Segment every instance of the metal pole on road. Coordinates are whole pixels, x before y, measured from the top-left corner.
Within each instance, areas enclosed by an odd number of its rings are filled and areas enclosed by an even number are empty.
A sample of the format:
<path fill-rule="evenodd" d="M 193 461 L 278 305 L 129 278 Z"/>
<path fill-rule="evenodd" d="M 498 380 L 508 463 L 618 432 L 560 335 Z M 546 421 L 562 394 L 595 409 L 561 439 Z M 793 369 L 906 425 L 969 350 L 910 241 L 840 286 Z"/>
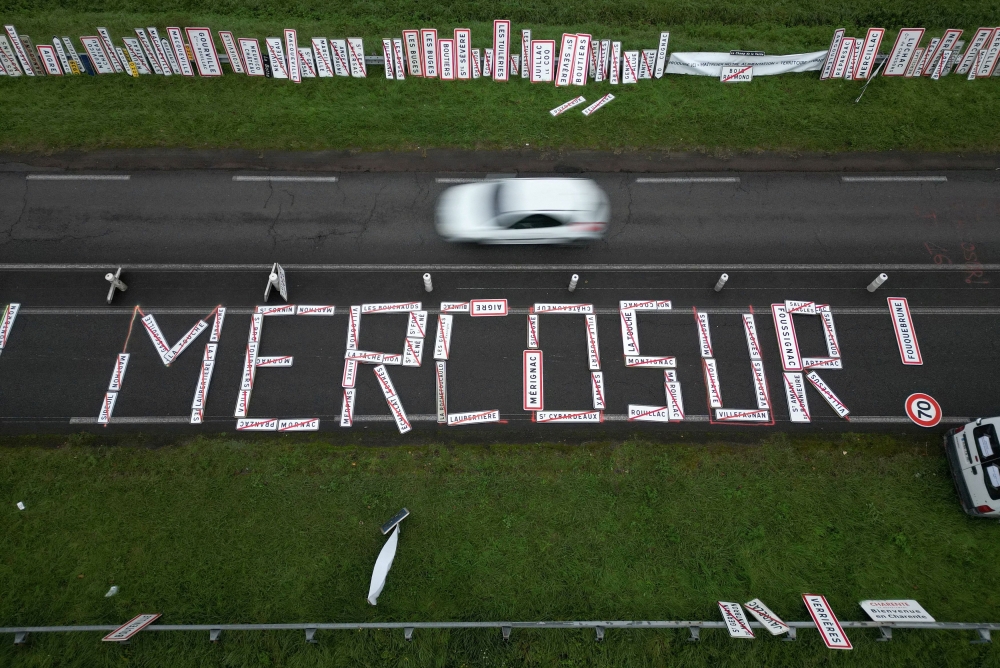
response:
<path fill-rule="evenodd" d="M 882 273 L 874 279 L 867 287 L 868 292 L 872 293 L 880 287 L 887 279 L 887 274 Z"/>
<path fill-rule="evenodd" d="M 568 291 L 571 292 L 575 291 L 579 278 L 578 274 L 573 274 L 570 280 L 568 287 Z"/>
<path fill-rule="evenodd" d="M 431 274 L 426 272 L 423 276 L 423 282 L 425 291 L 429 293 L 432 292 L 433 288 Z"/>
<path fill-rule="evenodd" d="M 120 280 L 120 277 L 122 270 L 120 266 L 115 273 L 107 273 L 104 278 L 111 283 L 107 297 L 107 303 L 111 305 L 116 289 L 117 289 L 123 292 L 127 290 L 127 286 L 124 282 Z"/>
<path fill-rule="evenodd" d="M 722 290 L 729 278 L 727 273 L 723 273 L 714 287 L 714 292 L 719 292 Z"/>

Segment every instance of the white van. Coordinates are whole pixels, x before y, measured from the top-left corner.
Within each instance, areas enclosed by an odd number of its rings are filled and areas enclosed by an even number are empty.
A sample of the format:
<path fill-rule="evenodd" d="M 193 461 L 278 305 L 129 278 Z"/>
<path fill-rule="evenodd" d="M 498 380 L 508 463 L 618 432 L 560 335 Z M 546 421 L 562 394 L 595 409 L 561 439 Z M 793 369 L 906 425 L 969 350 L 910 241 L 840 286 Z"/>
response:
<path fill-rule="evenodd" d="M 963 508 L 970 516 L 993 518 L 1000 517 L 1000 441 L 997 436 L 1000 429 L 1000 417 L 978 419 L 960 428 L 952 429 L 946 433 L 944 441 L 947 458 Z"/>

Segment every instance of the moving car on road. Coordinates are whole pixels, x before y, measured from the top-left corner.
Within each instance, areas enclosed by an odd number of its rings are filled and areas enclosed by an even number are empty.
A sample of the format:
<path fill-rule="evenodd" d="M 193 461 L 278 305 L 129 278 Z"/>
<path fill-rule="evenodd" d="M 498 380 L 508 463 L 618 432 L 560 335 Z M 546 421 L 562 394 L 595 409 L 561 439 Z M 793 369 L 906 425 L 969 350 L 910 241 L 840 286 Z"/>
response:
<path fill-rule="evenodd" d="M 1000 442 L 998 436 L 1000 417 L 979 419 L 964 426 L 947 431 L 944 439 L 947 457 L 962 505 L 967 514 L 977 517 L 1000 518 Z"/>
<path fill-rule="evenodd" d="M 444 191 L 438 203 L 436 226 L 439 233 L 448 241 L 499 244 L 562 244 L 583 243 L 602 238 L 610 221 L 610 204 L 607 196 L 592 180 L 572 178 L 512 178 L 459 185 Z"/>

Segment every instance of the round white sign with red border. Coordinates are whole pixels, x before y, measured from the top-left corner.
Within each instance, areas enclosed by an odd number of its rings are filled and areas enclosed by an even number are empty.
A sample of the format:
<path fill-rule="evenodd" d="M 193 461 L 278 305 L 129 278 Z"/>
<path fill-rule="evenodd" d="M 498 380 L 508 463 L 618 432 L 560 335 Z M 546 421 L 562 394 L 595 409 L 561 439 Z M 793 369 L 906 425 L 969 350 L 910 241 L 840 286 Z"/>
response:
<path fill-rule="evenodd" d="M 905 408 L 907 415 L 913 422 L 919 426 L 928 428 L 936 426 L 942 420 L 942 410 L 939 404 L 934 398 L 927 394 L 923 393 L 914 393 L 907 398 L 905 404 Z"/>

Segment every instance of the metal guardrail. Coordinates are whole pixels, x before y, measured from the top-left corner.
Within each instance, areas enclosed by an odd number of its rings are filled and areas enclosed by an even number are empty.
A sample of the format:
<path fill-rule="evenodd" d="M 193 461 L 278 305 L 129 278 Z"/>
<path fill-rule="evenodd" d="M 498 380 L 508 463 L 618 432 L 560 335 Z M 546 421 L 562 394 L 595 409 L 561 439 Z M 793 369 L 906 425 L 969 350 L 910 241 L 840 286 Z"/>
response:
<path fill-rule="evenodd" d="M 411 641 L 415 629 L 500 629 L 504 640 L 508 640 L 513 629 L 594 629 L 597 641 L 603 641 L 606 630 L 663 629 L 689 629 L 689 642 L 698 642 L 702 630 L 727 629 L 723 621 L 541 621 L 537 622 L 498 621 L 494 622 L 403 622 L 335 623 L 243 624 L 203 624 L 181 625 L 154 624 L 145 628 L 142 632 L 171 631 L 209 632 L 209 640 L 217 643 L 223 631 L 282 631 L 293 630 L 304 631 L 306 642 L 316 643 L 316 631 L 377 630 L 403 630 L 405 639 Z M 843 629 L 877 629 L 881 632 L 876 641 L 890 641 L 894 629 L 961 631 L 975 631 L 976 635 L 971 644 L 991 643 L 991 631 L 1000 631 L 1000 623 L 972 623 L 950 622 L 920 623 L 859 621 L 839 621 Z M 76 626 L 33 626 L 0 628 L 0 634 L 15 634 L 14 644 L 25 644 L 30 633 L 110 632 L 116 629 L 117 625 L 80 625 Z M 798 630 L 817 628 L 813 621 L 794 621 L 785 623 L 791 628 L 782 640 L 787 642 L 796 641 Z M 749 622 L 752 629 L 764 629 L 759 622 Z"/>

